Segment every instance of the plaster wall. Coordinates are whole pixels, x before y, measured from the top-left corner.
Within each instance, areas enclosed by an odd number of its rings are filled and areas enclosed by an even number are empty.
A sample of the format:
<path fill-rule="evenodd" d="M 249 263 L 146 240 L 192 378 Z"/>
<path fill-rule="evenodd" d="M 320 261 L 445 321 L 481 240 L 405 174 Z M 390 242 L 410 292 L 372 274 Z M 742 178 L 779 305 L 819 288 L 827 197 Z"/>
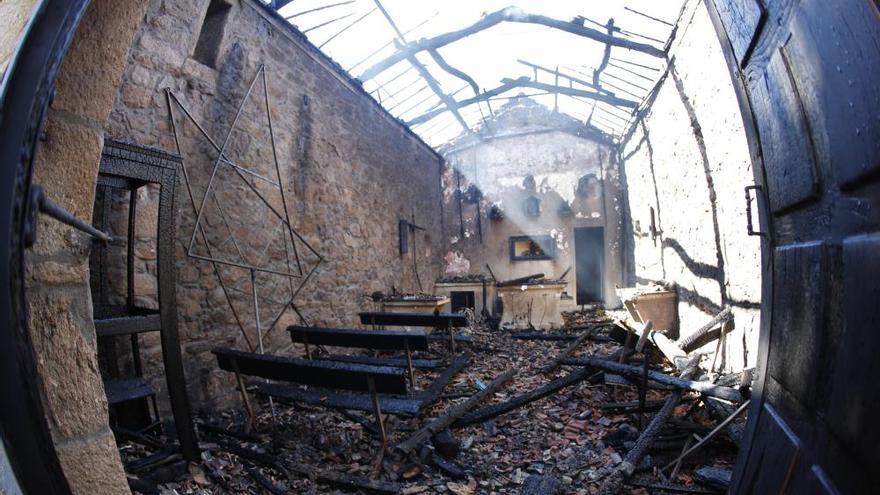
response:
<path fill-rule="evenodd" d="M 632 134 L 621 146 L 620 162 L 626 185 L 627 233 L 626 265 L 628 284 L 658 282 L 676 286 L 679 298 L 680 337 L 688 336 L 724 307 L 730 306 L 735 316 L 736 329 L 727 338 L 720 357 L 726 368 L 736 370 L 756 364 L 761 288 L 760 239 L 747 235 L 743 188 L 755 181 L 741 115 L 729 72 L 715 31 L 703 2 L 690 1 L 684 11 L 671 52 L 673 59 L 652 103 L 643 110 Z M 656 236 L 651 233 L 651 208 L 655 215 Z"/>
<path fill-rule="evenodd" d="M 621 276 L 620 207 L 616 153 L 610 143 L 600 134 L 575 135 L 568 129 L 584 129 L 582 124 L 525 98 L 519 98 L 501 108 L 489 124 L 496 137 L 486 136 L 479 144 L 461 145 L 446 153 L 448 164 L 444 174 L 443 202 L 446 262 L 462 257 L 468 261 L 471 273 L 488 274 L 485 265 L 489 265 L 499 281 L 543 272 L 547 278 L 558 278 L 571 266 L 571 270 L 565 278 L 565 292 L 574 299 L 576 292 L 576 256 L 573 229 L 581 227 L 603 227 L 605 239 L 603 292 L 605 305 L 619 305 L 614 289 Z M 513 261 L 510 256 L 509 238 L 521 235 L 548 235 L 553 238 L 556 254 L 552 260 Z M 464 233 L 463 237 L 456 188 L 465 192 L 472 183 L 484 194 L 479 204 L 480 222 L 477 226 L 477 205 L 463 201 L 461 212 Z M 530 196 L 540 201 L 539 215 L 527 214 L 525 204 Z M 494 205 L 502 211 L 503 219 L 490 219 L 489 210 Z M 562 300 L 561 310 L 574 309 L 575 299 Z M 534 179 L 534 188 L 530 188 L 527 175 Z"/>

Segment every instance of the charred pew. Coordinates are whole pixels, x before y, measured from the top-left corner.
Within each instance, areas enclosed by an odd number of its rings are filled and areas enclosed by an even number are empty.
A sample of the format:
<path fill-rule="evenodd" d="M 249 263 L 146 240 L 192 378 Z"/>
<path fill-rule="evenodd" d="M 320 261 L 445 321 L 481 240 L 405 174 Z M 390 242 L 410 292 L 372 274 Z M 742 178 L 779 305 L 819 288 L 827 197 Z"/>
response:
<path fill-rule="evenodd" d="M 382 396 L 378 394 L 403 395 L 407 393 L 406 380 L 403 369 L 397 368 L 294 358 L 252 353 L 225 348 L 216 348 L 211 351 L 216 357 L 220 369 L 235 373 L 246 407 L 250 408 L 241 375 L 253 376 L 278 381 L 308 385 L 313 388 L 302 390 L 298 387 L 269 383 L 259 383 L 256 390 L 258 394 L 273 397 L 283 401 L 308 403 L 332 408 L 374 411 L 384 446 L 387 441 L 381 412 L 404 415 L 416 415 L 421 407 L 421 400 Z M 348 393 L 339 393 L 340 389 Z"/>
<path fill-rule="evenodd" d="M 308 359 L 312 359 L 310 345 L 324 345 L 379 350 L 391 350 L 406 351 L 406 364 L 412 386 L 416 386 L 412 351 L 417 350 L 424 351 L 428 350 L 428 340 L 424 331 L 365 330 L 357 329 L 309 327 L 294 325 L 287 328 L 293 342 L 304 343 Z M 388 366 L 388 363 L 375 362 L 369 364 Z M 342 361 L 340 358 L 333 361 Z"/>
<path fill-rule="evenodd" d="M 455 344 L 456 340 L 453 329 L 467 326 L 467 319 L 463 314 L 443 313 L 428 314 L 420 313 L 400 313 L 378 312 L 363 312 L 359 314 L 361 323 L 374 326 L 412 326 L 427 327 L 435 329 L 447 329 L 449 337 L 450 349 L 455 353 Z"/>

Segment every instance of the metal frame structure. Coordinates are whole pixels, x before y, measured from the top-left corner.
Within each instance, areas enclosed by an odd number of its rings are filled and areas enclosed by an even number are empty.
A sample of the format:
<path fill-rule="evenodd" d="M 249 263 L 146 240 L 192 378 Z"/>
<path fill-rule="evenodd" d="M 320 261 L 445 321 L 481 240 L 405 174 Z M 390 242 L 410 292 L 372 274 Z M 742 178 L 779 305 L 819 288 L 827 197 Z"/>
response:
<path fill-rule="evenodd" d="M 325 259 L 295 229 L 290 220 L 288 204 L 278 161 L 265 66 L 261 65 L 258 69 L 239 105 L 232 123 L 221 145 L 213 139 L 185 105 L 170 90 L 166 90 L 166 101 L 177 152 L 182 155 L 174 108 L 178 107 L 218 154 L 213 166 L 204 194 L 198 204 L 194 195 L 186 163 L 182 167 L 184 181 L 189 199 L 196 214 L 196 218 L 187 251 L 189 257 L 211 263 L 230 309 L 250 351 L 264 352 L 263 337 L 275 327 L 288 308 L 294 311 L 304 324 L 309 324 L 293 302 Z M 247 261 L 229 225 L 228 218 L 215 194 L 218 168 L 222 165 L 230 167 L 236 175 L 279 221 L 279 228 L 285 231 L 283 237 L 287 271 L 276 270 Z M 254 171 L 236 164 L 228 155 L 226 149 L 230 137 L 235 130 L 245 105 L 253 93 L 258 81 L 262 82 L 262 93 L 272 151 L 275 180 L 262 176 Z M 219 264 L 250 271 L 252 305 L 254 310 L 257 339 L 256 349 L 247 332 L 229 294 L 235 288 L 230 288 L 222 275 Z M 257 273 L 266 273 L 289 278 L 290 295 L 265 331 L 259 313 L 260 308 L 257 290 Z M 205 227 L 202 221 L 209 197 L 213 197 L 223 224 L 226 228 L 240 260 L 236 261 L 214 255 Z M 277 187 L 281 198 L 283 214 L 247 179 L 246 174 Z M 307 273 L 303 271 L 302 264 L 296 245 L 297 239 L 317 260 Z M 203 256 L 194 251 L 197 234 L 201 239 L 208 254 Z M 291 269 L 291 250 L 293 254 L 296 271 Z M 293 278 L 299 279 L 299 283 L 294 288 Z"/>

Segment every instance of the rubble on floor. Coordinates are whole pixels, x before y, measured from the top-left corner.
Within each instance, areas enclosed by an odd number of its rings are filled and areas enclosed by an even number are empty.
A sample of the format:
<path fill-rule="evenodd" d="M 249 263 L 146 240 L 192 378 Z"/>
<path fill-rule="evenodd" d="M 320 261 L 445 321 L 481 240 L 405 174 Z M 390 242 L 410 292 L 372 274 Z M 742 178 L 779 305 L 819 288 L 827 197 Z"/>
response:
<path fill-rule="evenodd" d="M 119 443 L 134 490 L 167 494 L 248 493 L 318 493 L 485 494 L 542 493 L 591 494 L 613 489 L 622 494 L 722 493 L 736 459 L 738 430 L 745 420 L 739 404 L 650 381 L 640 413 L 639 388 L 622 376 L 565 363 L 594 356 L 612 356 L 615 365 L 626 361 L 642 369 L 644 356 L 650 356 L 651 369 L 675 377 L 680 373 L 657 352 L 622 352 L 620 323 L 599 309 L 564 314 L 566 327 L 553 332 L 554 338 L 527 338 L 477 325 L 470 327 L 472 362 L 449 383 L 440 400 L 416 418 L 386 417 L 390 445 L 383 455 L 371 415 L 300 405 L 261 402 L 255 428 L 251 432 L 240 408 L 198 418 L 203 451 L 201 464 L 186 464 L 173 450 L 141 438 Z M 451 428 L 436 432 L 430 440 L 404 455 L 397 446 L 415 432 L 485 388 L 507 369 L 516 374 L 483 402 L 451 421 Z M 628 470 L 627 462 L 644 441 L 639 436 L 653 427 L 650 445 Z M 449 359 L 443 343 L 434 343 L 431 351 L 416 358 Z M 695 383 L 706 373 L 701 367 L 685 371 Z M 736 386 L 740 378 L 720 375 L 715 382 Z M 437 372 L 424 371 L 417 377 L 423 388 Z M 651 421 L 668 407 L 669 419 Z M 696 445 L 696 454 L 677 459 Z"/>

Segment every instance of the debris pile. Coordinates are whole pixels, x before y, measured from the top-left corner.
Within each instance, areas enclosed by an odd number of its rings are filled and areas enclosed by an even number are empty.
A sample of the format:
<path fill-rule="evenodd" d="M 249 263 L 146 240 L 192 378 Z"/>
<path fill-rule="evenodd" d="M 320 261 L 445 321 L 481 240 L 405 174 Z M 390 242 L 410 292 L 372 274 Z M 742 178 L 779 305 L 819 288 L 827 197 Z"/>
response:
<path fill-rule="evenodd" d="M 489 329 L 476 323 L 469 331 L 470 340 L 464 351 L 472 354 L 471 364 L 447 384 L 439 399 L 415 418 L 387 416 L 388 446 L 383 450 L 371 415 L 303 405 L 291 406 L 254 401 L 259 408 L 254 429 L 249 431 L 242 411 L 234 410 L 200 418 L 199 429 L 204 450 L 202 463 L 186 465 L 161 438 L 149 445 L 136 437 L 120 443 L 134 490 L 144 493 L 334 493 L 469 494 L 722 493 L 729 480 L 748 403 L 749 382 L 738 375 L 715 374 L 711 382 L 707 376 L 711 358 L 682 350 L 670 360 L 647 324 L 635 328 L 598 310 L 567 313 L 565 328 L 549 333 L 520 334 Z M 453 358 L 441 341 L 414 358 L 449 361 Z M 419 389 L 429 385 L 440 369 L 419 372 Z"/>

